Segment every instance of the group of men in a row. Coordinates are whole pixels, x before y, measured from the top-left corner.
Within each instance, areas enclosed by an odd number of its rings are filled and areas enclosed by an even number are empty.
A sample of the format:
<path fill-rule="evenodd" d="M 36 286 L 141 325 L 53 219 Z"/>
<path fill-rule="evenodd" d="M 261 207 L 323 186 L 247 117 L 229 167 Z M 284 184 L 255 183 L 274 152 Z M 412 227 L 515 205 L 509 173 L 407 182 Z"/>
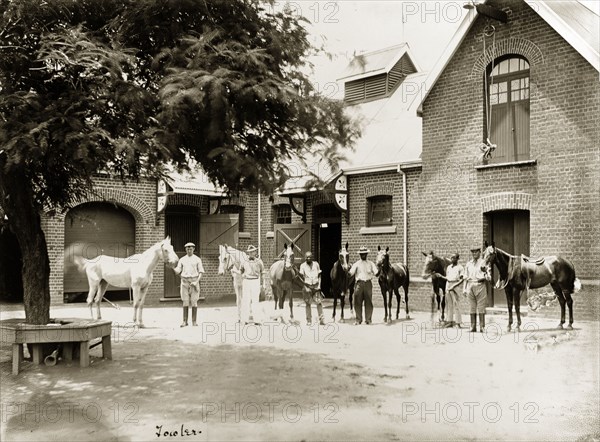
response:
<path fill-rule="evenodd" d="M 445 276 L 438 273 L 434 276 L 447 280 L 447 300 L 449 321 L 445 325 L 449 327 L 456 326 L 461 327 L 462 317 L 460 309 L 459 289 L 461 285 L 463 296 L 467 297 L 470 305 L 471 331 L 475 333 L 478 314 L 482 333 L 485 326 L 486 281 L 489 277 L 482 259 L 480 246 L 471 248 L 472 258 L 464 267 L 458 263 L 459 256 L 456 252 L 451 258 L 451 264 L 447 267 Z M 251 244 L 247 249 L 248 260 L 242 261 L 240 270 L 243 280 L 242 290 L 245 303 L 238 311 L 238 321 L 248 324 L 260 322 L 259 300 L 261 292 L 266 292 L 264 273 L 265 269 L 263 261 L 257 256 L 257 248 Z M 189 308 L 192 307 L 192 325 L 197 326 L 197 303 L 199 299 L 199 282 L 204 272 L 201 259 L 193 253 L 195 246 L 192 242 L 185 244 L 186 255 L 180 259 L 174 270 L 181 278 L 180 294 L 183 304 L 183 327 L 188 325 Z M 349 274 L 355 278 L 354 307 L 356 317 L 355 326 L 363 323 L 363 304 L 365 324 L 371 324 L 373 310 L 372 293 L 373 285 L 372 281 L 378 274 L 378 269 L 374 262 L 368 259 L 369 250 L 363 246 L 358 251 L 359 259 L 350 267 Z M 307 325 L 312 323 L 312 303 L 316 304 L 319 324 L 325 325 L 322 304 L 323 294 L 321 290 L 321 270 L 318 262 L 314 260 L 313 255 L 310 251 L 305 253 L 305 261 L 300 265 L 298 277 L 303 286 L 303 296 L 305 303 Z M 281 317 L 281 311 L 271 317 Z"/>

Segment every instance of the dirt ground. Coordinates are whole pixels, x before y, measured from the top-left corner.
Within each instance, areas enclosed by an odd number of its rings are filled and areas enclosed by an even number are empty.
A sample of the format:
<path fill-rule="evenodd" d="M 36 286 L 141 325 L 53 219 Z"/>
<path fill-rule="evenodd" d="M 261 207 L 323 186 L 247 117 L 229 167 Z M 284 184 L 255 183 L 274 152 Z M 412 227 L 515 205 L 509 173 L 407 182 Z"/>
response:
<path fill-rule="evenodd" d="M 200 326 L 180 328 L 181 307 L 160 306 L 144 309 L 145 329 L 135 329 L 130 322 L 133 311 L 126 301 L 119 310 L 103 304 L 103 318 L 113 321 L 113 360 L 101 359 L 101 346 L 93 348 L 90 368 L 60 360 L 54 368 L 25 362 L 19 376 L 11 375 L 11 348 L 7 345 L 0 346 L 1 402 L 1 441 L 79 440 L 101 441 L 176 440 L 581 440 L 600 440 L 599 323 L 578 322 L 573 331 L 555 331 L 558 320 L 525 319 L 522 333 L 505 333 L 506 316 L 487 316 L 488 332 L 472 334 L 466 329 L 437 329 L 426 313 L 412 313 L 412 319 L 383 324 L 383 309 L 374 309 L 374 324 L 355 326 L 351 322 L 312 326 L 304 325 L 304 309 L 298 303 L 294 312 L 303 324 L 297 327 L 268 322 L 261 326 L 238 326 L 233 305 L 205 305 L 199 308 Z M 85 306 L 52 307 L 52 317 L 87 317 Z M 1 319 L 25 316 L 15 308 L 1 311 Z M 331 317 L 331 306 L 326 306 L 326 315 Z"/>

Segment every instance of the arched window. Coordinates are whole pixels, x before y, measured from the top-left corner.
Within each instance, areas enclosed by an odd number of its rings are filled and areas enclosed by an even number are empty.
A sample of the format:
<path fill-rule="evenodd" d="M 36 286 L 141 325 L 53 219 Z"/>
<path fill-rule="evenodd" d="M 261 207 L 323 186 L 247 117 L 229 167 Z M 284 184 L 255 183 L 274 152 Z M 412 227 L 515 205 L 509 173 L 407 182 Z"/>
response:
<path fill-rule="evenodd" d="M 497 163 L 529 160 L 529 135 L 530 115 L 529 92 L 529 63 L 524 57 L 513 55 L 509 55 L 497 59 L 488 65 L 486 72 L 486 103 L 485 110 L 486 114 L 485 135 L 492 143 L 498 145 L 492 155 L 490 162 Z"/>

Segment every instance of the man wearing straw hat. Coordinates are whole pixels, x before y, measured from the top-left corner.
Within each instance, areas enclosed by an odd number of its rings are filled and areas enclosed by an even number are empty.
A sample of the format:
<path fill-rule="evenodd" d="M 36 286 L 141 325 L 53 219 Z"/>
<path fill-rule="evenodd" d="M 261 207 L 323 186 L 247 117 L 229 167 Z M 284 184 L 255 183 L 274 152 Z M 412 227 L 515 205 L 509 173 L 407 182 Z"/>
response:
<path fill-rule="evenodd" d="M 378 271 L 375 263 L 367 259 L 369 251 L 364 245 L 357 251 L 361 259 L 354 263 L 349 271 L 349 276 L 355 276 L 356 286 L 354 294 L 354 307 L 356 316 L 355 325 L 362 324 L 362 306 L 364 301 L 365 309 L 365 324 L 371 324 L 373 308 L 372 297 L 372 284 L 371 280 L 377 275 Z"/>
<path fill-rule="evenodd" d="M 257 257 L 257 249 L 254 245 L 249 245 L 246 252 L 248 256 L 248 260 L 242 261 L 240 270 L 243 279 L 242 286 L 242 321 L 246 324 L 253 323 L 260 323 L 260 318 L 253 317 L 251 322 L 250 317 L 251 313 L 256 316 L 259 311 L 258 307 L 263 277 L 264 265 L 261 259 Z"/>
<path fill-rule="evenodd" d="M 184 327 L 188 325 L 188 319 L 189 307 L 192 306 L 192 325 L 197 327 L 197 303 L 199 299 L 199 294 L 200 290 L 199 283 L 204 271 L 201 259 L 194 254 L 195 244 L 191 242 L 187 242 L 184 247 L 186 251 L 186 255 L 179 260 L 178 265 L 174 268 L 174 272 L 181 276 L 180 294 L 183 304 L 183 321 L 180 327 Z"/>

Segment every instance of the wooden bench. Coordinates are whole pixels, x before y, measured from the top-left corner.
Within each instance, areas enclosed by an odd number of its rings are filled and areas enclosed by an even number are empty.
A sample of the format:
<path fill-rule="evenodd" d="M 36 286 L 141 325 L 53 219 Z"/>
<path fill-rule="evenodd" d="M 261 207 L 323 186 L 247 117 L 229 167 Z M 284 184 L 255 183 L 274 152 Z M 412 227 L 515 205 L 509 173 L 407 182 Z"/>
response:
<path fill-rule="evenodd" d="M 31 344 L 33 363 L 40 364 L 44 361 L 44 344 L 63 344 L 63 360 L 72 360 L 74 347 L 79 346 L 79 359 L 81 367 L 89 367 L 89 357 L 90 341 L 96 338 L 102 338 L 102 346 L 103 358 L 112 359 L 111 336 L 111 330 L 112 322 L 104 320 L 88 320 L 77 318 L 65 318 L 53 319 L 51 324 L 43 325 L 37 325 L 27 324 L 23 318 L 14 318 L 0 321 L 0 339 L 2 343 L 12 344 L 12 373 L 16 375 L 20 369 L 20 365 L 24 358 L 23 344 Z"/>

